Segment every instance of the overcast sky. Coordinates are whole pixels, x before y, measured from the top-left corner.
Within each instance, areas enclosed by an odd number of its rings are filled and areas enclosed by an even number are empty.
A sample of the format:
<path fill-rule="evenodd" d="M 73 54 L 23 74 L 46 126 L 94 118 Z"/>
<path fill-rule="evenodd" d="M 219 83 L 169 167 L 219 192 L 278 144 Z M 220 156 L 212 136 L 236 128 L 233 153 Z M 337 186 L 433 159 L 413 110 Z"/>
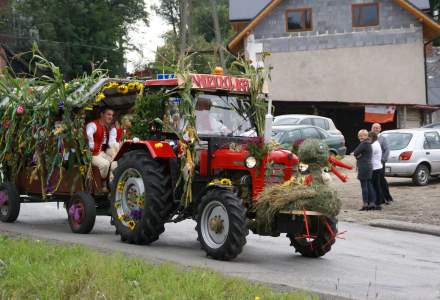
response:
<path fill-rule="evenodd" d="M 141 52 L 134 51 L 130 51 L 126 53 L 127 68 L 128 72 L 132 72 L 137 66 L 142 65 L 154 60 L 156 48 L 164 44 L 161 37 L 164 33 L 170 29 L 163 19 L 158 16 L 152 11 L 150 9 L 150 22 L 149 27 L 145 26 L 142 22 L 138 22 L 130 33 L 129 39 L 131 44 L 135 45 Z M 145 0 L 148 7 L 159 2 L 159 0 Z"/>

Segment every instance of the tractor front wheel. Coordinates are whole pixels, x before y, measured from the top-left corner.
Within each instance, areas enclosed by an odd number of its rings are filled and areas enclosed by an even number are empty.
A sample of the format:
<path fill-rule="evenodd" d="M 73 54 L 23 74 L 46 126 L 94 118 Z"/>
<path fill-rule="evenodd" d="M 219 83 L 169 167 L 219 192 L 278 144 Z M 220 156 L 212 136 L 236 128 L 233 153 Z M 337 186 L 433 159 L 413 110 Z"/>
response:
<path fill-rule="evenodd" d="M 297 235 L 289 234 L 287 236 L 291 242 L 291 246 L 293 246 L 297 252 L 301 253 L 303 256 L 313 258 L 321 257 L 331 250 L 331 246 L 335 243 L 335 238 L 337 234 L 337 220 L 323 216 L 318 217 L 307 217 L 308 219 L 309 232 L 310 236 L 306 236 L 304 231 L 303 234 L 295 234 Z"/>
<path fill-rule="evenodd" d="M 15 222 L 18 217 L 20 210 L 20 198 L 16 188 L 12 183 L 6 182 L 0 184 L 0 221 L 10 223 Z"/>
<path fill-rule="evenodd" d="M 215 259 L 224 260 L 230 260 L 239 255 L 242 251 L 243 247 L 246 243 L 246 238 L 248 231 L 246 224 L 246 212 L 241 200 L 233 193 L 226 190 L 219 189 L 209 191 L 202 197 L 198 212 L 197 223 L 196 229 L 198 233 L 198 238 L 202 247 L 208 255 Z"/>

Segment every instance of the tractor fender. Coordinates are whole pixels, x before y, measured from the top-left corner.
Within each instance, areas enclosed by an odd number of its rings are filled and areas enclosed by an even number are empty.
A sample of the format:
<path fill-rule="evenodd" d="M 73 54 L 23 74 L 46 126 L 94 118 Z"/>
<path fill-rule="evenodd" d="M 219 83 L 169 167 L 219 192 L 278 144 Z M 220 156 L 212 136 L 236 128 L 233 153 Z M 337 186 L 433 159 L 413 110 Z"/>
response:
<path fill-rule="evenodd" d="M 203 196 L 209 192 L 210 191 L 216 189 L 220 189 L 228 191 L 233 192 L 233 186 L 228 185 L 216 184 L 212 184 L 210 185 L 206 185 L 197 195 L 194 199 L 195 200 L 194 202 L 198 204 Z"/>
<path fill-rule="evenodd" d="M 169 143 L 161 141 L 156 141 L 149 140 L 145 141 L 126 141 L 121 147 L 114 159 L 116 161 L 120 159 L 124 153 L 134 150 L 138 150 L 142 149 L 146 150 L 150 154 L 153 159 L 160 158 L 164 158 L 168 159 L 172 158 L 176 158 L 176 154 L 174 153 L 173 149 Z"/>

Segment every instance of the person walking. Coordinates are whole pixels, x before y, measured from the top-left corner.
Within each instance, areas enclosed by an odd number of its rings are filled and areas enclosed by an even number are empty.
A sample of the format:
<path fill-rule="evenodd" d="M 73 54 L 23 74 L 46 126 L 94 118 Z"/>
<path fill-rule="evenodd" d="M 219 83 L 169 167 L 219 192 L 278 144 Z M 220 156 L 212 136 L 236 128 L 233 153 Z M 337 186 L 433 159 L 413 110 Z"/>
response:
<path fill-rule="evenodd" d="M 381 186 L 381 174 L 383 166 L 381 161 L 382 157 L 382 151 L 379 143 L 377 134 L 371 130 L 369 133 L 369 139 L 371 144 L 372 150 L 372 166 L 373 170 L 372 179 L 372 184 L 375 191 L 375 196 L 376 200 L 374 210 L 381 210 L 381 204 L 384 203 L 382 191 Z"/>
<path fill-rule="evenodd" d="M 382 165 L 382 170 L 380 174 L 380 185 L 383 198 L 385 204 L 388 204 L 393 201 L 393 198 L 390 193 L 388 183 L 385 177 L 385 163 L 386 163 L 388 159 L 390 154 L 390 150 L 387 142 L 384 136 L 379 135 L 382 129 L 380 124 L 375 122 L 372 126 L 371 131 L 375 132 L 378 136 L 378 141 L 380 145 L 382 152 L 382 157 L 381 161 Z"/>
<path fill-rule="evenodd" d="M 368 138 L 368 131 L 364 129 L 358 132 L 358 139 L 360 140 L 360 144 L 356 148 L 354 151 L 354 155 L 357 161 L 357 169 L 358 173 L 357 177 L 361 185 L 363 205 L 360 210 L 364 211 L 376 206 L 375 192 L 372 185 L 372 147 L 370 142 Z"/>

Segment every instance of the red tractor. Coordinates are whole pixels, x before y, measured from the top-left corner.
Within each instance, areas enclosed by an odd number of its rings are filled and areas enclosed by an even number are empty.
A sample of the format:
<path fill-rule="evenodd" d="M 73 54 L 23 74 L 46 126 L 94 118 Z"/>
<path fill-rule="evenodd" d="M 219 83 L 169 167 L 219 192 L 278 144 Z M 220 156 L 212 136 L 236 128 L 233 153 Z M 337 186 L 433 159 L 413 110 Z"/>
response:
<path fill-rule="evenodd" d="M 239 113 L 237 108 L 247 104 L 249 83 L 247 79 L 216 75 L 192 75 L 192 95 L 196 100 L 195 114 L 197 131 L 200 141 L 196 147 L 195 171 L 191 183 L 191 198 L 185 202 L 182 198 L 183 191 L 179 182 L 179 175 L 182 165 L 186 163 L 185 148 L 174 133 L 160 131 L 153 133 L 147 140 L 126 142 L 117 157 L 118 166 L 114 173 L 115 178 L 111 190 L 111 209 L 117 231 L 125 243 L 148 244 L 156 241 L 165 229 L 165 223 L 194 219 L 197 223 L 196 228 L 201 245 L 208 255 L 216 259 L 231 260 L 241 253 L 248 234 L 248 224 L 256 217 L 253 209 L 257 197 L 267 185 L 286 182 L 296 172 L 299 159 L 289 151 L 281 149 L 271 152 L 261 159 L 251 155 L 250 146 L 264 147 L 263 140 L 253 136 L 254 131 L 247 117 Z M 287 211 L 278 214 L 274 220 L 276 230 L 269 235 L 287 234 L 296 250 L 305 256 L 318 257 L 329 251 L 337 233 L 336 220 L 315 212 L 295 211 Z M 153 93 L 160 89 L 170 91 L 178 89 L 184 84 L 177 79 L 147 80 L 145 84 L 145 93 Z M 178 109 L 179 96 L 177 92 L 169 96 L 168 114 L 177 130 L 183 124 Z M 253 229 L 255 234 L 269 234 Z M 270 171 L 266 166 L 270 162 Z"/>

